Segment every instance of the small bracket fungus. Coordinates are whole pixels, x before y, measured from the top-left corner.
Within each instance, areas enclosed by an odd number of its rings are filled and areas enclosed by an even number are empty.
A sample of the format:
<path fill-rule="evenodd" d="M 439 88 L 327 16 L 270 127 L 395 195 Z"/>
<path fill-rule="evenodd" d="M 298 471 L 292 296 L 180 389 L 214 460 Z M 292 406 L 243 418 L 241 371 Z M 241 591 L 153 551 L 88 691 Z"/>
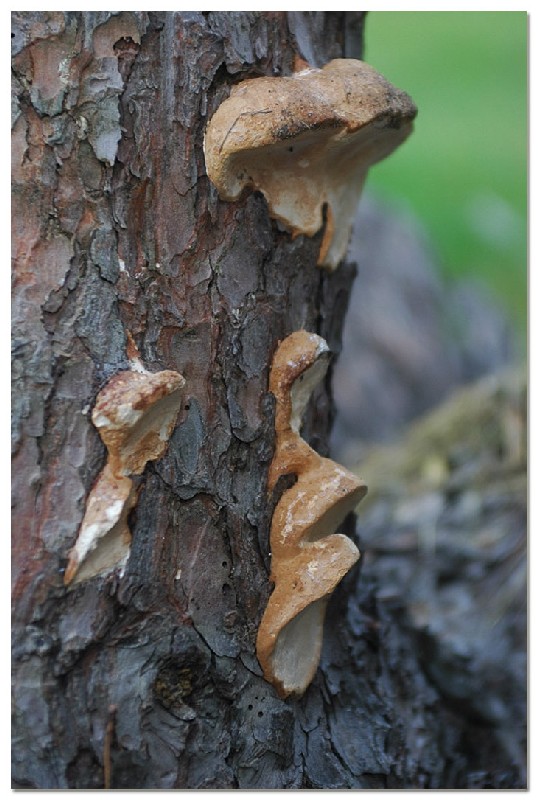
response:
<path fill-rule="evenodd" d="M 257 654 L 266 679 L 274 685 L 282 697 L 303 693 L 313 678 L 320 658 L 326 604 L 334 588 L 360 557 L 358 549 L 348 537 L 334 532 L 366 493 L 367 487 L 360 479 L 334 462 L 317 454 L 300 436 L 301 419 L 312 391 L 324 376 L 328 365 L 329 350 L 325 341 L 319 336 L 298 330 L 280 344 L 273 361 L 270 378 L 270 390 L 276 398 L 276 446 L 269 474 L 269 490 L 273 491 L 280 476 L 296 474 L 297 482 L 281 496 L 273 515 L 270 537 L 272 555 L 270 580 L 275 584 L 261 622 L 257 639 Z"/>
<path fill-rule="evenodd" d="M 391 153 L 411 132 L 416 108 L 409 96 L 396 88 L 364 62 L 352 59 L 338 59 L 330 62 L 321 69 L 304 69 L 287 78 L 264 77 L 248 80 L 232 88 L 229 98 L 222 103 L 208 124 L 204 144 L 207 173 L 223 200 L 236 201 L 247 187 L 254 187 L 265 195 L 271 215 L 289 228 L 294 236 L 302 233 L 312 237 L 323 225 L 323 212 L 326 207 L 326 223 L 318 264 L 333 270 L 345 256 L 353 219 L 368 168 Z"/>
<path fill-rule="evenodd" d="M 152 374 L 139 368 L 115 374 L 99 394 L 91 417 L 108 451 L 108 459 L 89 496 L 85 514 L 74 546 L 70 552 L 64 579 L 65 584 L 76 583 L 100 574 L 104 574 L 125 563 L 129 553 L 131 537 L 127 522 L 128 514 L 135 504 L 137 492 L 132 477 L 142 473 L 148 461 L 156 460 L 163 454 L 176 423 L 180 408 L 185 381 L 179 373 L 167 370 Z"/>

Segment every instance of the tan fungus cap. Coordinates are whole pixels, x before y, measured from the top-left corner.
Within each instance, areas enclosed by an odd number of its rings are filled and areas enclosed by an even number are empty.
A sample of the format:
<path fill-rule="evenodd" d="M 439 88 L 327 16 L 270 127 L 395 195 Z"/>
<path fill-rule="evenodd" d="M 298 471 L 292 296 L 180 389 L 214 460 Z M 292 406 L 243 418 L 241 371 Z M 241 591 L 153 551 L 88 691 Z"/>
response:
<path fill-rule="evenodd" d="M 264 77 L 248 80 L 232 88 L 229 98 L 222 103 L 208 125 L 204 145 L 207 173 L 223 200 L 237 200 L 248 186 L 261 191 L 266 198 L 271 216 L 289 228 L 293 235 L 304 234 L 312 237 L 322 226 L 326 207 L 326 225 L 318 262 L 320 266 L 334 269 L 345 256 L 356 207 L 368 168 L 391 153 L 409 135 L 417 109 L 408 95 L 394 87 L 366 63 L 352 59 L 338 59 L 330 62 L 321 69 L 305 69 L 289 77 L 276 78 Z"/>

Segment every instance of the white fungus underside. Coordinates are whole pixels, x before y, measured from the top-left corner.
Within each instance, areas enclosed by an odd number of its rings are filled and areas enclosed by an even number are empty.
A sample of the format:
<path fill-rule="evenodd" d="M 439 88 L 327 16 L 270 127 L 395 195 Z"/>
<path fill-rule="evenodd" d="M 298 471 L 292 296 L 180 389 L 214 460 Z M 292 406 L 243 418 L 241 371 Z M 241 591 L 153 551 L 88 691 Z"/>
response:
<path fill-rule="evenodd" d="M 291 420 L 291 428 L 295 433 L 299 434 L 305 411 L 313 391 L 316 387 L 324 378 L 328 368 L 328 348 L 325 344 L 325 349 L 320 349 L 318 357 L 312 366 L 303 372 L 293 384 L 291 390 L 291 403 L 292 407 Z"/>
<path fill-rule="evenodd" d="M 73 579 L 73 585 L 96 576 L 102 576 L 125 565 L 130 553 L 130 542 L 125 535 L 125 526 L 115 526 L 99 541 L 99 547 L 89 553 Z"/>
<path fill-rule="evenodd" d="M 272 664 L 274 675 L 286 693 L 302 693 L 311 681 L 318 664 L 321 652 L 324 616 L 327 602 L 326 598 L 322 598 L 309 605 L 285 626 L 279 634 L 272 656 Z"/>
<path fill-rule="evenodd" d="M 134 468 L 135 474 L 140 474 L 146 466 L 147 461 L 157 459 L 163 454 L 175 424 L 182 398 L 182 391 L 178 389 L 160 400 L 145 412 L 136 422 L 122 444 L 121 453 L 122 458 L 128 467 L 127 472 Z M 148 454 L 146 459 L 142 461 L 143 455 L 140 451 L 140 444 L 151 431 L 157 435 L 161 443 L 161 447 L 155 447 L 155 439 L 153 443 L 153 450 Z M 131 462 L 134 454 L 136 460 L 140 459 L 141 463 L 135 467 Z"/>

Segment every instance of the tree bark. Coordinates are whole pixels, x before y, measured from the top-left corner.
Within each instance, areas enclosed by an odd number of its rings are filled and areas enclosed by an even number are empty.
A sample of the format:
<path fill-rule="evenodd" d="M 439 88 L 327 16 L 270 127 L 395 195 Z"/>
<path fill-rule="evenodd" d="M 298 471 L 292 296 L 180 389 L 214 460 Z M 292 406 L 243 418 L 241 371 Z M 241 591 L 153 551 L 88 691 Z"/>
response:
<path fill-rule="evenodd" d="M 263 678 L 255 654 L 256 631 L 270 591 L 268 537 L 271 513 L 266 484 L 274 442 L 274 401 L 267 389 L 269 364 L 279 340 L 301 327 L 322 335 L 336 354 L 354 266 L 343 264 L 332 275 L 316 267 L 321 236 L 292 238 L 269 219 L 264 198 L 253 192 L 237 203 L 221 203 L 206 177 L 202 146 L 205 124 L 236 82 L 259 75 L 290 75 L 297 56 L 317 67 L 338 56 L 361 57 L 363 13 L 359 12 L 18 12 L 13 15 L 13 172 L 14 272 L 13 309 L 13 632 L 14 786 L 47 789 L 356 788 L 439 787 L 465 782 L 467 763 L 459 745 L 460 727 L 423 674 L 413 642 L 376 598 L 376 586 L 357 586 L 358 569 L 351 571 L 330 603 L 321 667 L 303 698 L 283 701 Z M 186 395 L 180 421 L 162 458 L 147 465 L 130 523 L 133 539 L 126 570 L 65 588 L 62 576 L 84 514 L 87 497 L 107 457 L 90 415 L 97 394 L 110 377 L 129 367 L 128 342 L 132 338 L 148 371 L 175 370 L 186 378 Z M 332 415 L 328 377 L 310 407 L 303 435 L 324 454 Z"/>
<path fill-rule="evenodd" d="M 331 277 L 315 266 L 320 237 L 294 240 L 270 221 L 262 197 L 252 194 L 239 204 L 220 203 L 205 174 L 202 144 L 206 121 L 237 81 L 256 76 L 290 74 L 296 54 L 320 64 L 345 52 L 346 14 L 265 12 L 196 13 L 22 12 L 14 17 L 14 343 L 14 494 L 15 776 L 19 784 L 44 788 L 95 788 L 103 785 L 106 734 L 114 707 L 111 749 L 111 785 L 153 788 L 299 784 L 299 773 L 287 744 L 294 715 L 263 680 L 254 653 L 256 629 L 268 595 L 268 528 L 271 512 L 266 499 L 266 478 L 273 447 L 273 406 L 267 387 L 269 365 L 278 340 L 300 327 L 321 333 L 336 351 L 352 269 L 345 267 Z M 165 456 L 146 470 L 132 523 L 133 543 L 125 575 L 90 581 L 66 592 L 61 576 L 84 513 L 86 498 L 105 459 L 104 448 L 88 415 L 99 389 L 113 374 L 127 367 L 127 332 L 135 339 L 145 368 L 178 370 L 188 382 L 184 412 Z M 326 391 L 312 410 L 310 428 L 322 447 L 331 412 Z M 253 736 L 253 724 L 262 730 L 261 754 Z"/>

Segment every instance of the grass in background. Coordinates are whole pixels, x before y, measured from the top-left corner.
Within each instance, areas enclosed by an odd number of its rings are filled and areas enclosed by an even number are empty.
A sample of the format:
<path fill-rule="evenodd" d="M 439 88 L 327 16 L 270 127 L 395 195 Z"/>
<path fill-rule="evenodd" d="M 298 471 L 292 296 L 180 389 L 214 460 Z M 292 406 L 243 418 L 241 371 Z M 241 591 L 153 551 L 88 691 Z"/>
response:
<path fill-rule="evenodd" d="M 371 170 L 367 186 L 385 199 L 402 199 L 424 222 L 440 254 L 446 275 L 454 277 L 473 276 L 487 283 L 504 304 L 524 332 L 526 325 L 527 283 L 527 14 L 523 12 L 370 12 L 366 17 L 365 60 L 412 96 L 419 109 L 413 135 L 394 155 Z"/>

